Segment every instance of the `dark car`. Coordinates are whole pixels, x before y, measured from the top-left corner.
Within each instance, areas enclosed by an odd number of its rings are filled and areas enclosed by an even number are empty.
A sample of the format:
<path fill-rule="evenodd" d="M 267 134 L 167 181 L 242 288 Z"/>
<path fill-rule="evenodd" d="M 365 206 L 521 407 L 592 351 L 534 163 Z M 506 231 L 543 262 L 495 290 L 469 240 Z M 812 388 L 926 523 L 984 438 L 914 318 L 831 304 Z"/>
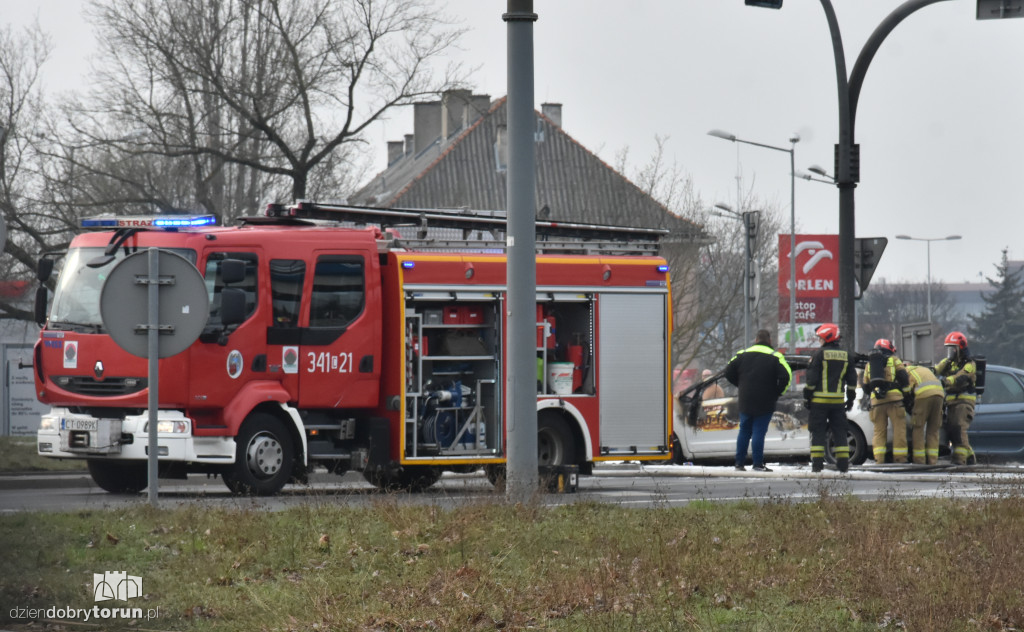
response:
<path fill-rule="evenodd" d="M 1024 370 L 1000 365 L 988 365 L 985 370 L 985 386 L 983 394 L 979 396 L 973 421 L 969 426 L 968 437 L 972 447 L 980 461 L 1015 460 L 1024 461 Z"/>

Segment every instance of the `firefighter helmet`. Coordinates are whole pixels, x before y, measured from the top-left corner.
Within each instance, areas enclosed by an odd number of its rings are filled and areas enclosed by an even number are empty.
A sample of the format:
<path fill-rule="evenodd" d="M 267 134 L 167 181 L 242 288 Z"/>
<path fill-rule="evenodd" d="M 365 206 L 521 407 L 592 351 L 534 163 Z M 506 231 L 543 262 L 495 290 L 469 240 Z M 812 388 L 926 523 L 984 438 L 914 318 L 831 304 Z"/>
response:
<path fill-rule="evenodd" d="M 822 339 L 823 343 L 830 343 L 839 339 L 839 327 L 834 323 L 824 323 L 815 330 L 815 334 Z"/>
<path fill-rule="evenodd" d="M 945 339 L 944 344 L 947 346 L 955 346 L 962 350 L 967 348 L 967 338 L 962 332 L 955 331 L 948 334 Z"/>
<path fill-rule="evenodd" d="M 875 342 L 874 349 L 887 351 L 894 354 L 896 353 L 896 348 L 894 344 L 891 340 L 886 339 L 882 338 L 884 339 L 879 339 Z"/>

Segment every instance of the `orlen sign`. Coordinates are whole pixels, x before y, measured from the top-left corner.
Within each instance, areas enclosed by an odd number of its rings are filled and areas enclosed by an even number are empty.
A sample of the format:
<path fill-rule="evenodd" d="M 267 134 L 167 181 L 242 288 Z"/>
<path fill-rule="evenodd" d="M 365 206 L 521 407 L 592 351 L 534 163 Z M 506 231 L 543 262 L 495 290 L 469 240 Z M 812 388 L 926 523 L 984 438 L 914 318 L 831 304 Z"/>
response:
<path fill-rule="evenodd" d="M 838 274 L 839 270 L 838 253 L 838 234 L 824 235 L 796 235 L 795 241 L 796 273 L 796 297 L 819 298 L 835 298 L 839 296 Z M 791 237 L 787 234 L 779 234 L 779 296 L 788 298 L 790 294 L 790 249 Z"/>

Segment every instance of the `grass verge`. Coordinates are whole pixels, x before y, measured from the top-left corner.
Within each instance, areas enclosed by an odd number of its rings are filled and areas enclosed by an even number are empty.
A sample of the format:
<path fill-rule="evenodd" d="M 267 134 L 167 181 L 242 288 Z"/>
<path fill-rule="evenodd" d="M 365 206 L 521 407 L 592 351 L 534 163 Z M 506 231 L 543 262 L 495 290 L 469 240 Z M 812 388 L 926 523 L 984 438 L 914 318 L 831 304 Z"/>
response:
<path fill-rule="evenodd" d="M 75 470 L 86 470 L 86 460 L 78 459 L 60 459 L 41 457 L 36 453 L 36 437 L 14 437 L 2 436 L 0 440 L 0 472 L 60 471 Z"/>
<path fill-rule="evenodd" d="M 24 623 L 10 608 L 135 606 L 156 617 L 102 622 L 102 630 L 123 626 L 153 630 L 351 630 L 355 631 L 470 630 L 638 631 L 689 630 L 1012 630 L 1024 625 L 1024 593 L 1020 588 L 1020 570 L 1024 565 L 1024 499 L 1015 494 L 983 500 L 892 500 L 867 502 L 824 495 L 817 503 L 694 503 L 684 508 L 640 510 L 584 502 L 555 508 L 483 502 L 453 510 L 405 504 L 387 495 L 368 509 L 319 504 L 275 512 L 202 508 L 194 505 L 159 510 L 144 506 L 125 510 L 0 516 L 3 616 L 13 630 Z M 120 570 L 143 579 L 143 597 L 125 602 L 93 602 L 93 574 Z"/>

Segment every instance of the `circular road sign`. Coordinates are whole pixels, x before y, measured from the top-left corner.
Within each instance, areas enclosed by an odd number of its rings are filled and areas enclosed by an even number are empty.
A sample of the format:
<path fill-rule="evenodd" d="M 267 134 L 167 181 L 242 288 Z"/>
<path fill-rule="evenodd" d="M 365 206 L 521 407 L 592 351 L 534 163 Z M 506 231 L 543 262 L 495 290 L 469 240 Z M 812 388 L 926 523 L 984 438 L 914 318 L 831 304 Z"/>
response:
<path fill-rule="evenodd" d="M 158 250 L 158 327 L 158 357 L 163 358 L 175 355 L 187 349 L 202 333 L 209 317 L 209 300 L 204 280 L 195 266 L 180 255 L 164 250 Z M 149 251 L 141 251 L 128 256 L 115 265 L 102 287 L 100 298 L 101 319 L 106 330 L 120 347 L 135 356 L 148 358 L 148 307 Z"/>

